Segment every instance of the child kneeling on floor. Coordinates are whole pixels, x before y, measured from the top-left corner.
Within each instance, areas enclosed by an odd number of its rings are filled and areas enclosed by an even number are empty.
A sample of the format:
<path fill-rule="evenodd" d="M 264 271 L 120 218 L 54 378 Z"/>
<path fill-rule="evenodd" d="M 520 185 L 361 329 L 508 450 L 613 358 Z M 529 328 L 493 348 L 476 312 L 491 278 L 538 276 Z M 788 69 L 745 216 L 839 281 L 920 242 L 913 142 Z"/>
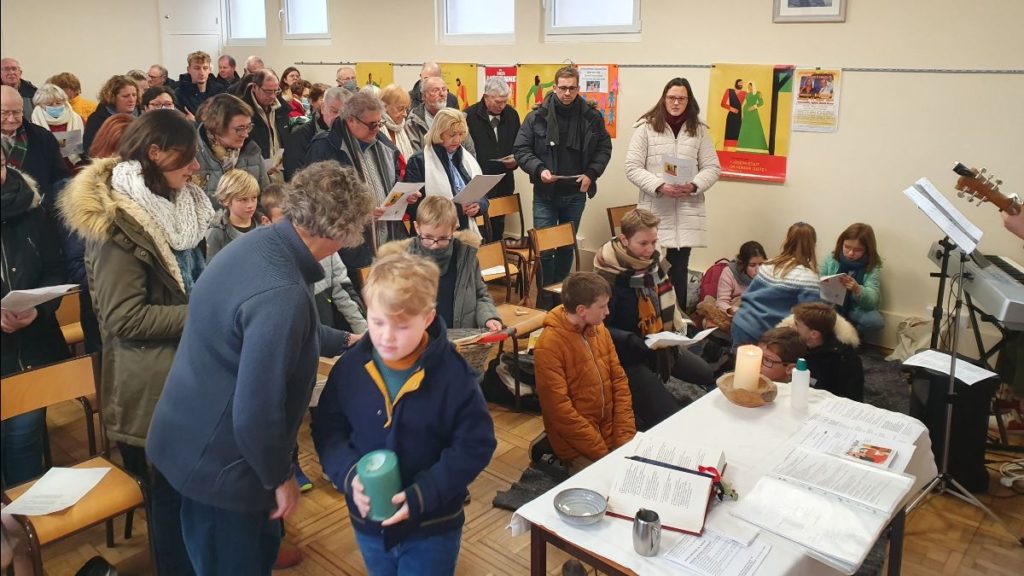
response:
<path fill-rule="evenodd" d="M 370 272 L 364 290 L 369 335 L 341 357 L 329 376 L 312 425 L 313 437 L 324 471 L 345 495 L 357 541 L 369 574 L 454 574 L 464 522 L 463 504 L 470 484 L 488 464 L 496 447 L 493 422 L 473 372 L 446 337 L 446 327 L 436 312 L 439 271 L 436 265 L 421 257 L 402 252 L 379 259 Z M 399 510 L 381 523 L 368 518 L 370 500 L 355 467 L 362 456 L 380 448 L 396 452 L 403 489 L 390 500 Z"/>
<path fill-rule="evenodd" d="M 823 303 L 805 303 L 793 307 L 794 325 L 802 340 L 807 347 L 806 360 L 815 388 L 827 390 L 835 395 L 862 402 L 864 393 L 864 382 L 863 365 L 856 348 L 859 344 L 856 330 L 848 321 L 838 316 L 833 306 Z"/>

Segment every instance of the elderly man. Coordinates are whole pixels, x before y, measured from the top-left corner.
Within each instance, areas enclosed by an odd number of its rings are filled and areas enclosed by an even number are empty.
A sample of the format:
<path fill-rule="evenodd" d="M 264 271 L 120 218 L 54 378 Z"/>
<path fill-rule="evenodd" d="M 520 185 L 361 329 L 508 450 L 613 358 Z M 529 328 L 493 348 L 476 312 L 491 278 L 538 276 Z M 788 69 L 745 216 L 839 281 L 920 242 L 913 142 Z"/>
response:
<path fill-rule="evenodd" d="M 172 90 L 176 90 L 179 83 L 169 78 L 169 73 L 166 67 L 159 64 L 154 64 L 148 69 L 147 76 L 150 87 L 155 87 L 166 86 Z"/>
<path fill-rule="evenodd" d="M 383 213 L 382 205 L 389 192 L 399 180 L 399 152 L 392 142 L 381 133 L 384 106 L 380 99 L 370 94 L 360 92 L 353 95 L 345 104 L 340 117 L 332 125 L 330 131 L 319 133 L 313 140 L 306 158 L 309 163 L 332 160 L 355 169 L 361 180 L 368 185 L 374 200 L 374 219 Z M 348 270 L 357 270 L 371 264 L 373 256 L 373 247 L 395 239 L 404 238 L 408 235 L 401 221 L 389 222 L 374 222 L 372 228 L 367 229 L 363 245 L 339 252 Z"/>
<path fill-rule="evenodd" d="M 412 138 L 423 144 L 417 147 L 425 146 L 424 137 L 432 124 L 434 117 L 438 111 L 446 107 L 458 109 L 457 106 L 448 105 L 450 94 L 446 84 L 440 76 L 431 76 L 422 79 L 422 103 L 410 110 L 407 120 Z M 467 134 L 462 146 L 475 157 L 476 153 L 473 139 L 471 135 Z"/>
<path fill-rule="evenodd" d="M 280 82 L 275 73 L 268 69 L 262 69 L 252 74 L 252 83 L 246 91 L 243 98 L 254 110 L 253 127 L 248 139 L 254 141 L 260 146 L 264 159 L 275 158 L 277 163 L 281 163 L 284 139 L 288 131 L 288 107 L 281 97 Z M 279 165 L 270 170 L 271 179 L 282 180 Z"/>
<path fill-rule="evenodd" d="M 351 92 L 342 87 L 332 87 L 325 92 L 319 111 L 314 113 L 314 120 L 294 127 L 286 140 L 283 161 L 284 181 L 290 181 L 295 173 L 307 164 L 306 157 L 314 137 L 319 133 L 328 131 L 341 113 L 345 102 L 351 96 Z"/>
<path fill-rule="evenodd" d="M 49 78 L 46 82 L 53 84 L 63 89 L 69 99 L 69 103 L 74 112 L 82 118 L 83 122 L 88 120 L 88 118 L 96 109 L 98 105 L 95 101 L 89 100 L 81 96 L 81 85 L 79 79 L 73 74 L 69 72 L 62 72 Z"/>
<path fill-rule="evenodd" d="M 579 96 L 579 73 L 574 66 L 564 66 L 555 73 L 555 87 L 544 99 L 541 105 L 527 116 L 518 134 L 514 145 L 515 159 L 534 185 L 533 204 L 534 228 L 542 228 L 571 221 L 578 232 L 587 198 L 596 195 L 596 181 L 606 168 L 612 152 L 612 143 L 601 114 Z M 542 255 L 541 260 L 544 284 L 560 283 L 571 271 L 574 250 L 570 247 L 566 250 L 558 249 L 554 255 L 549 252 Z"/>
<path fill-rule="evenodd" d="M 245 74 L 252 74 L 259 71 L 264 69 L 265 67 L 264 63 L 261 57 L 255 55 L 251 55 L 246 59 L 244 68 Z"/>
<path fill-rule="evenodd" d="M 358 91 L 358 85 L 356 79 L 356 73 L 355 69 L 349 66 L 343 66 L 337 69 L 336 78 L 337 86 L 344 88 L 352 92 Z"/>
<path fill-rule="evenodd" d="M 240 77 L 236 70 L 236 61 L 231 55 L 221 55 L 218 61 L 218 73 L 212 80 L 221 84 L 226 88 L 239 81 Z"/>
<path fill-rule="evenodd" d="M 411 107 L 416 107 L 423 103 L 422 93 L 421 88 L 426 78 L 433 77 L 442 78 L 442 73 L 441 66 L 436 62 L 425 62 L 423 65 L 419 74 L 419 79 L 414 85 L 409 94 L 412 101 Z M 448 93 L 446 97 L 446 106 L 458 109 L 459 107 L 458 99 L 455 95 Z"/>
<path fill-rule="evenodd" d="M 52 208 L 54 200 L 53 188 L 59 181 L 71 176 L 61 155 L 57 140 L 47 129 L 36 125 L 24 119 L 24 102 L 22 96 L 11 86 L 5 84 L 0 87 L 0 136 L 8 165 L 33 178 L 39 186 L 39 192 L 43 197 L 43 204 L 48 210 Z"/>
<path fill-rule="evenodd" d="M 188 55 L 187 60 L 188 72 L 182 75 L 176 93 L 176 98 L 178 105 L 188 112 L 195 114 L 202 102 L 212 96 L 226 91 L 225 87 L 219 83 L 210 81 L 211 69 L 211 56 L 205 52 L 197 51 Z"/>
<path fill-rule="evenodd" d="M 469 133 L 475 143 L 477 160 L 484 174 L 505 174 L 504 178 L 487 194 L 489 199 L 511 195 L 515 190 L 514 172 L 518 165 L 512 157 L 514 142 L 521 125 L 518 113 L 508 104 L 512 92 L 503 78 L 491 77 L 485 84 L 482 99 L 466 109 L 466 117 Z M 504 229 L 504 217 L 491 218 L 491 236 L 486 241 L 497 241 L 502 238 Z"/>
<path fill-rule="evenodd" d="M 295 511 L 299 496 L 291 458 L 299 428 L 313 392 L 319 356 L 335 356 L 357 341 L 355 336 L 320 324 L 311 286 L 325 276 L 319 262 L 343 247 L 358 242 L 373 206 L 369 192 L 353 171 L 331 163 L 319 163 L 298 172 L 294 182 L 300 193 L 286 192 L 281 204 L 285 219 L 242 236 L 224 250 L 232 257 L 213 259 L 196 284 L 189 300 L 189 316 L 174 360 L 153 415 L 146 448 L 148 458 L 181 495 L 182 537 L 197 574 L 270 574 L 281 540 L 281 520 Z"/>
<path fill-rule="evenodd" d="M 26 120 L 30 120 L 31 112 L 33 108 L 32 101 L 37 89 L 32 83 L 22 78 L 22 70 L 18 61 L 12 58 L 2 58 L 0 61 L 0 80 L 2 80 L 2 84 L 13 88 L 19 93 L 23 100 L 23 108 Z"/>

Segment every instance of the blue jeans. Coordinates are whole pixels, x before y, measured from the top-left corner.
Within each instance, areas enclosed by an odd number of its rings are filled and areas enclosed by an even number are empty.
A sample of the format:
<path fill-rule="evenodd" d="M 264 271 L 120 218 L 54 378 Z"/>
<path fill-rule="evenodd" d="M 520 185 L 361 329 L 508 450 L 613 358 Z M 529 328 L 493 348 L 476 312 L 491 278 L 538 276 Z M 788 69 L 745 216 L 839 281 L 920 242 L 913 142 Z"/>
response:
<path fill-rule="evenodd" d="M 409 540 L 399 543 L 389 550 L 385 550 L 383 538 L 369 535 L 355 531 L 356 539 L 370 576 L 403 576 L 407 575 L 426 576 L 450 576 L 454 574 L 461 544 L 462 528 L 454 531 L 421 539 Z"/>
<path fill-rule="evenodd" d="M 7 419 L 0 427 L 0 444 L 2 444 L 2 460 L 3 482 L 5 486 L 14 486 L 39 476 L 44 472 L 43 455 L 44 451 L 45 409 L 40 409 Z"/>
<path fill-rule="evenodd" d="M 182 538 L 181 513 L 181 496 L 159 471 L 149 464 L 144 448 L 117 442 L 125 470 L 142 480 L 147 496 L 147 523 L 155 559 L 155 568 L 158 575 L 191 576 L 195 574 Z"/>
<path fill-rule="evenodd" d="M 282 536 L 281 521 L 269 519 L 270 510 L 246 511 L 229 510 L 207 505 L 182 496 L 181 511 L 182 533 L 187 550 L 197 574 L 201 576 L 212 576 L 228 574 L 241 574 L 257 576 L 270 576 L 279 549 Z"/>
<path fill-rule="evenodd" d="M 587 198 L 584 193 L 548 194 L 535 193 L 533 200 L 533 222 L 534 228 L 543 228 L 569 222 L 573 223 L 574 231 L 578 233 Z M 573 257 L 573 250 L 571 246 L 560 248 L 554 251 L 548 251 L 541 254 L 541 267 L 542 273 L 539 279 L 545 285 L 555 284 L 564 280 L 572 269 Z"/>
<path fill-rule="evenodd" d="M 884 328 L 885 321 L 880 312 L 876 310 L 868 310 L 866 311 L 855 308 L 851 308 L 847 319 L 853 324 L 861 337 L 876 334 Z"/>

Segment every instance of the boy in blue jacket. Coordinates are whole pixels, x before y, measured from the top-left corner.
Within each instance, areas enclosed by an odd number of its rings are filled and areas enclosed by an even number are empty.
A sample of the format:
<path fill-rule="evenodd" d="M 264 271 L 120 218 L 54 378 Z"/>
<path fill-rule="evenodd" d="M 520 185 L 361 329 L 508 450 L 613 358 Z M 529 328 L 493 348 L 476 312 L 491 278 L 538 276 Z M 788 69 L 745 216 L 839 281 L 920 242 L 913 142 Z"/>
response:
<path fill-rule="evenodd" d="M 364 289 L 369 338 L 364 338 L 334 366 L 323 392 L 311 430 L 322 466 L 334 484 L 344 491 L 356 537 L 369 574 L 454 574 L 464 521 L 463 506 L 469 485 L 488 464 L 496 447 L 493 423 L 472 371 L 447 338 L 445 325 L 435 312 L 439 272 L 435 264 L 406 252 L 381 258 L 372 269 Z M 391 498 L 398 511 L 381 523 L 366 518 L 371 504 L 355 468 L 361 456 L 380 448 L 396 452 L 404 489 Z"/>

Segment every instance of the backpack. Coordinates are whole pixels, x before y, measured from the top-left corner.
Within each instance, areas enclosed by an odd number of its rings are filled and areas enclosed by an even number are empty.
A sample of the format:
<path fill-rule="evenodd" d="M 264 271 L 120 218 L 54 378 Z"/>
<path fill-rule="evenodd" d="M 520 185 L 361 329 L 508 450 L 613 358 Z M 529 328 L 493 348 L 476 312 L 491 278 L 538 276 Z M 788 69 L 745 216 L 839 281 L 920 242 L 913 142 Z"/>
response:
<path fill-rule="evenodd" d="M 723 258 L 718 260 L 705 271 L 701 280 L 697 302 L 702 302 L 706 296 L 710 296 L 715 300 L 717 297 L 718 283 L 723 270 L 730 262 L 730 259 Z"/>

